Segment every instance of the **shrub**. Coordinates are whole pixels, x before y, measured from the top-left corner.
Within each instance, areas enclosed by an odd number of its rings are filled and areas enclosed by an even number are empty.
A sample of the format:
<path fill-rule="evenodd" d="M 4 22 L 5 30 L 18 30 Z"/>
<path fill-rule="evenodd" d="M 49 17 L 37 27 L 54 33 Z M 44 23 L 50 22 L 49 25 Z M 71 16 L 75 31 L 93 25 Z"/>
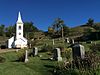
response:
<path fill-rule="evenodd" d="M 25 50 L 20 50 L 19 52 L 18 50 L 17 57 L 18 55 L 18 60 L 16 61 L 19 61 L 24 62 L 25 58 Z"/>
<path fill-rule="evenodd" d="M 89 46 L 91 47 L 90 48 L 93 52 L 100 51 L 100 44 L 93 44 Z"/>
<path fill-rule="evenodd" d="M 6 59 L 0 56 L 0 63 L 6 62 L 5 61 Z"/>
<path fill-rule="evenodd" d="M 6 49 L 7 48 L 6 45 L 1 45 L 1 49 Z"/>
<path fill-rule="evenodd" d="M 52 52 L 53 48 L 53 46 L 49 45 L 44 44 L 46 45 L 42 46 L 40 53 L 41 52 L 49 52 L 47 51 Z"/>
<path fill-rule="evenodd" d="M 73 62 L 69 61 L 70 62 L 66 61 L 65 61 L 57 66 L 56 69 L 56 74 L 59 75 L 66 75 L 64 74 L 69 75 L 99 75 L 100 73 L 100 56 L 96 56 L 98 55 L 93 52 L 87 52 L 86 55 L 85 59 L 76 58 L 78 59 L 71 61 Z"/>

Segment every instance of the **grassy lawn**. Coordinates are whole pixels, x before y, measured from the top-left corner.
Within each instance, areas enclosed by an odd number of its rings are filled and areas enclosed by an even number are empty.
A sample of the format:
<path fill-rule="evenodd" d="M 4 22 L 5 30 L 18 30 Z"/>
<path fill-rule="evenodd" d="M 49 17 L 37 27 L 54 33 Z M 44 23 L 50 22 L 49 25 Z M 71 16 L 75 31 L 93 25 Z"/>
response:
<path fill-rule="evenodd" d="M 0 54 L 0 56 L 5 57 L 6 61 L 4 63 L 0 63 L 0 75 L 52 75 L 53 67 L 54 66 L 56 62 L 54 61 L 46 60 L 48 57 L 49 56 L 45 53 L 39 53 L 43 56 L 41 57 L 36 56 L 38 57 L 29 57 L 29 62 L 26 63 L 22 62 L 16 62 L 17 58 L 16 52 L 10 52 L 8 53 Z"/>
<path fill-rule="evenodd" d="M 0 75 L 53 75 L 53 71 L 55 67 L 55 65 L 56 67 L 58 63 L 55 61 L 48 60 L 48 58 L 49 58 L 53 55 L 48 55 L 48 53 L 46 52 L 39 52 L 39 55 L 43 56 L 41 57 L 38 56 L 34 57 L 29 57 L 29 62 L 25 63 L 24 62 L 20 62 L 16 61 L 18 58 L 18 57 L 17 53 L 13 51 L 13 52 L 0 53 L 0 56 L 6 59 L 5 61 L 6 62 L 0 63 Z M 39 41 L 36 45 L 36 47 L 41 47 L 46 44 L 51 45 L 52 45 L 52 40 L 42 40 L 44 41 Z M 62 44 L 62 40 L 58 41 L 59 40 L 55 40 L 55 47 L 63 46 L 66 47 L 66 48 L 71 44 L 68 44 L 64 43 L 64 45 Z M 85 46 L 85 50 L 88 51 L 90 50 L 89 47 L 91 44 L 87 44 L 84 42 L 81 44 Z M 99 43 L 100 43 L 100 41 L 93 41 Z M 66 56 L 67 55 L 68 57 L 68 53 L 63 56 Z M 99 52 L 98 55 L 100 55 Z M 70 57 L 70 54 L 69 55 Z"/>

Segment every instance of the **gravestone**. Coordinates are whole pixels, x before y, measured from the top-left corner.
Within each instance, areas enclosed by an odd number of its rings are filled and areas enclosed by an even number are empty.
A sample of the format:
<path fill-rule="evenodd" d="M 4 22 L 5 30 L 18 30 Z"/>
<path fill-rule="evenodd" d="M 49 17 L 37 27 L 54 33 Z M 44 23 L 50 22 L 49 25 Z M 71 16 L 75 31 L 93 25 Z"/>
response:
<path fill-rule="evenodd" d="M 56 48 L 55 50 L 54 48 L 54 54 L 53 59 L 58 61 L 62 61 L 61 53 L 60 48 Z"/>
<path fill-rule="evenodd" d="M 75 43 L 73 38 L 72 40 L 72 44 L 74 44 Z"/>
<path fill-rule="evenodd" d="M 66 37 L 65 42 L 69 43 L 69 38 L 67 38 Z"/>
<path fill-rule="evenodd" d="M 26 49 L 25 56 L 25 63 L 28 62 L 28 51 Z"/>
<path fill-rule="evenodd" d="M 72 47 L 72 51 L 73 59 L 76 59 L 76 57 L 80 57 L 82 59 L 86 58 L 85 57 L 85 50 L 83 45 L 79 44 L 76 44 Z"/>
<path fill-rule="evenodd" d="M 52 42 L 53 40 L 53 45 L 55 45 L 55 42 L 53 38 Z"/>
<path fill-rule="evenodd" d="M 35 47 L 33 49 L 32 55 L 33 53 L 33 57 L 34 56 L 38 55 L 38 49 L 39 48 Z"/>
<path fill-rule="evenodd" d="M 31 48 L 31 44 L 29 44 L 29 48 Z"/>

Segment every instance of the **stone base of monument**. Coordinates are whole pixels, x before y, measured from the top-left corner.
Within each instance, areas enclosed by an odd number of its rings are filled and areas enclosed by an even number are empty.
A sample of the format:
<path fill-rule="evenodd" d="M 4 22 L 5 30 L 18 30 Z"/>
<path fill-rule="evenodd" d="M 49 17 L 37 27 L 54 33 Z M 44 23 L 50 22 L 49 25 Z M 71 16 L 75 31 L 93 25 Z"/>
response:
<path fill-rule="evenodd" d="M 62 61 L 62 57 L 57 57 L 57 61 Z"/>
<path fill-rule="evenodd" d="M 28 62 L 28 59 L 25 59 L 25 63 Z"/>

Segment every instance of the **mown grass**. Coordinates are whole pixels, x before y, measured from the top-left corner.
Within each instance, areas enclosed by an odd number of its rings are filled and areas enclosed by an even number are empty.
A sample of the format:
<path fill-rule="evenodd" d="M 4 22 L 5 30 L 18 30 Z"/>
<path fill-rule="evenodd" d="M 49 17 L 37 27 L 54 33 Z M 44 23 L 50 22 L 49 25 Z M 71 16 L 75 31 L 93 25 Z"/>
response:
<path fill-rule="evenodd" d="M 48 60 L 48 59 L 47 55 L 48 57 L 47 53 L 41 53 L 39 54 L 43 56 L 41 57 L 36 56 L 38 57 L 29 57 L 29 62 L 25 63 L 23 62 L 19 62 L 15 61 L 17 60 L 17 57 L 16 52 L 7 52 L 9 53 L 0 54 L 0 56 L 4 57 L 6 60 L 4 63 L 0 63 L 0 75 L 52 75 L 53 65 L 54 67 L 55 61 L 52 61 Z"/>

